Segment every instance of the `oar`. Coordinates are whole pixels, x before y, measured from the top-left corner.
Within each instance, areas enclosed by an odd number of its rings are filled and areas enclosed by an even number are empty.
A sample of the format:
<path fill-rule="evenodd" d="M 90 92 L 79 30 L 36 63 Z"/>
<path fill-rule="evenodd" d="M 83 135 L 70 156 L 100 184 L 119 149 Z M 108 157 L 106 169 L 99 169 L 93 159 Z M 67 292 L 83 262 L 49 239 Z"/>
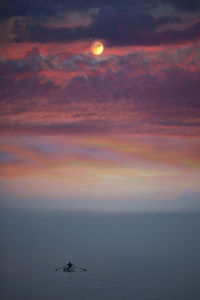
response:
<path fill-rule="evenodd" d="M 57 271 L 64 267 L 65 265 L 66 267 L 66 264 L 62 266 L 55 269 L 55 271 Z"/>
<path fill-rule="evenodd" d="M 81 267 L 74 265 L 73 266 L 84 271 L 86 271 L 88 270 Z"/>

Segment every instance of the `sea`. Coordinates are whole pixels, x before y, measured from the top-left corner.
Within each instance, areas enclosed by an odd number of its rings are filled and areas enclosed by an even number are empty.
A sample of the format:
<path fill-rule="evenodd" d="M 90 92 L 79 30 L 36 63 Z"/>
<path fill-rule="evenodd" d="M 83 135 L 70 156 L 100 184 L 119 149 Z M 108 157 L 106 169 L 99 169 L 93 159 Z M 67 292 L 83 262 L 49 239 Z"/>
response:
<path fill-rule="evenodd" d="M 3 211 L 1 215 L 1 224 L 0 237 L 1 241 L 0 254 L 0 299 L 7 300 L 127 300 L 200 300 L 200 215 L 193 213 L 122 213 L 66 212 L 51 212 Z M 77 268 L 76 272 L 69 273 L 55 270 L 69 261 L 88 270 L 86 271 Z"/>

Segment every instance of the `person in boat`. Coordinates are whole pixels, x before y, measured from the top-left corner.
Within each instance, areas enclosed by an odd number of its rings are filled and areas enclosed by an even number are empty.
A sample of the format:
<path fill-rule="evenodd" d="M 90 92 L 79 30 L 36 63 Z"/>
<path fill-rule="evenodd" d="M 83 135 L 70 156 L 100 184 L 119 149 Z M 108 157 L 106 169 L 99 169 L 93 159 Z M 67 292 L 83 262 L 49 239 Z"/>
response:
<path fill-rule="evenodd" d="M 67 267 L 67 271 L 70 271 L 68 272 L 72 271 L 73 265 L 71 262 L 68 262 Z"/>
<path fill-rule="evenodd" d="M 72 266 L 74 265 L 70 262 L 68 262 L 67 266 L 70 268 L 74 267 Z"/>

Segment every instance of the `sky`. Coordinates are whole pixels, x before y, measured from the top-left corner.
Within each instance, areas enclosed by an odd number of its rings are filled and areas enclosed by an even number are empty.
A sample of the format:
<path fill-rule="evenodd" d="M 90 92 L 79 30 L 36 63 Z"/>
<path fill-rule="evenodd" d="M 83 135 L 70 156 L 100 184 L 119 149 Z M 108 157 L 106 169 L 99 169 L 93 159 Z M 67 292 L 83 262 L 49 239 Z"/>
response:
<path fill-rule="evenodd" d="M 17 0 L 1 1 L 0 16 L 0 162 L 1 209 L 121 211 L 200 211 L 200 206 L 200 51 L 200 2 L 196 0 L 100 0 L 64 0 Z M 103 54 L 96 56 L 91 51 L 91 46 L 94 41 L 100 41 L 104 46 Z"/>

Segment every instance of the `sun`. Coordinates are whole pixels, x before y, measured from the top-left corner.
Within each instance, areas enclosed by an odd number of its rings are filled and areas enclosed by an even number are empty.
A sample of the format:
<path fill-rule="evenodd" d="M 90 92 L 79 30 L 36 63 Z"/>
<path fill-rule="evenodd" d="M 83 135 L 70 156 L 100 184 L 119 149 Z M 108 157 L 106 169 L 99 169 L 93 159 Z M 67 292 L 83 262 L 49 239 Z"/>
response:
<path fill-rule="evenodd" d="M 104 48 L 103 44 L 99 41 L 95 41 L 95 43 L 94 41 L 91 47 L 91 52 L 95 55 L 101 55 L 103 52 Z"/>

